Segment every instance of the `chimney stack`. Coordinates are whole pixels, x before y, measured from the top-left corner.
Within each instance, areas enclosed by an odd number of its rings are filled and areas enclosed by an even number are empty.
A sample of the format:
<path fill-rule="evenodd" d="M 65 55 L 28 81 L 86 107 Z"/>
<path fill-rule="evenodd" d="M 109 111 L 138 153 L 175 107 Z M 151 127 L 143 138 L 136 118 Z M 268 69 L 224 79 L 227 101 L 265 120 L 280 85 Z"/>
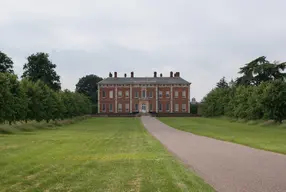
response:
<path fill-rule="evenodd" d="M 109 76 L 110 77 L 112 77 L 112 73 L 110 71 Z"/>
<path fill-rule="evenodd" d="M 157 72 L 155 70 L 154 75 L 154 77 L 157 77 Z"/>
<path fill-rule="evenodd" d="M 114 72 L 114 78 L 117 78 L 117 72 Z"/>
<path fill-rule="evenodd" d="M 162 77 L 162 73 L 160 73 L 160 77 Z"/>
<path fill-rule="evenodd" d="M 170 77 L 173 77 L 173 72 L 171 70 L 170 75 Z"/>
<path fill-rule="evenodd" d="M 134 76 L 134 72 L 131 72 L 131 78 L 135 77 Z"/>
<path fill-rule="evenodd" d="M 124 75 L 125 79 L 127 76 L 126 72 Z"/>
<path fill-rule="evenodd" d="M 177 77 L 180 77 L 180 72 L 177 72 Z"/>

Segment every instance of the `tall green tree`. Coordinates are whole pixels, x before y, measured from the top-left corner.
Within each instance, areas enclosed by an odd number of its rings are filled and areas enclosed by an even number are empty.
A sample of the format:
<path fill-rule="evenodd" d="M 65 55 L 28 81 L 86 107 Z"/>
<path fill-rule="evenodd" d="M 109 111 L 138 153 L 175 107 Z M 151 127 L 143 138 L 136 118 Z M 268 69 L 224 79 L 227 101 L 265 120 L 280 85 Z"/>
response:
<path fill-rule="evenodd" d="M 40 80 L 53 90 L 58 91 L 61 89 L 60 78 L 60 76 L 55 72 L 56 64 L 53 64 L 49 59 L 49 54 L 41 52 L 31 55 L 27 58 L 28 62 L 24 65 L 23 69 L 24 71 L 22 77 L 22 78 L 26 78 L 30 80 L 31 81 L 36 82 Z"/>
<path fill-rule="evenodd" d="M 248 63 L 244 66 L 240 68 L 239 74 L 243 75 L 237 79 L 236 82 L 239 85 L 258 85 L 263 82 L 266 82 L 272 80 L 285 80 L 286 78 L 286 73 L 282 72 L 285 70 L 286 66 L 286 62 L 282 62 L 282 63 L 275 61 L 272 64 L 270 61 L 266 60 L 266 56 L 262 56 Z"/>
<path fill-rule="evenodd" d="M 0 73 L 14 73 L 13 68 L 13 62 L 11 58 L 9 57 L 4 53 L 0 51 Z"/>
<path fill-rule="evenodd" d="M 225 81 L 225 77 L 223 77 L 223 79 L 222 77 L 216 85 L 217 88 L 228 88 L 229 86 L 226 80 Z"/>
<path fill-rule="evenodd" d="M 96 104 L 97 102 L 98 93 L 97 95 L 98 87 L 98 85 L 97 87 L 98 82 L 102 80 L 102 78 L 96 75 L 90 74 L 91 75 L 87 75 L 79 79 L 78 83 L 76 85 L 76 92 L 81 93 L 85 95 L 90 98 L 93 104 Z"/>

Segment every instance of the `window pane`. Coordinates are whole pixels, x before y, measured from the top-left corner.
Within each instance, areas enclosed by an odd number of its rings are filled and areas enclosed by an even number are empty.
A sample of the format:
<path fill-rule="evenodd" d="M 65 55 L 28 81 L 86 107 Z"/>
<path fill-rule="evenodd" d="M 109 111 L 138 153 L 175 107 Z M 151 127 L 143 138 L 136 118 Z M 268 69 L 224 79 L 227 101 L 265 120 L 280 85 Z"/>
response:
<path fill-rule="evenodd" d="M 109 98 L 113 98 L 113 91 L 109 91 Z"/>

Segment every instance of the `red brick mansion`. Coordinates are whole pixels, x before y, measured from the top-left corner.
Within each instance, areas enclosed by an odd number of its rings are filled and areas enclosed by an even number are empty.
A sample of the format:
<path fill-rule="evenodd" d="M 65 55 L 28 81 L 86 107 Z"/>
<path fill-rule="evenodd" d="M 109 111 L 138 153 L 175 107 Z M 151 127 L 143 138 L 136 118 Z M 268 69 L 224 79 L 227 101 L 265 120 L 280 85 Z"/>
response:
<path fill-rule="evenodd" d="M 135 112 L 146 113 L 150 112 L 155 113 L 190 113 L 190 83 L 179 76 L 181 75 L 178 71 L 174 75 L 171 71 L 169 77 L 163 77 L 161 73 L 157 78 L 157 74 L 155 71 L 153 77 L 135 77 L 133 71 L 129 78 L 125 73 L 124 77 L 118 77 L 116 72 L 114 72 L 114 76 L 110 73 L 108 78 L 104 79 L 98 83 L 98 113 L 133 113 Z"/>

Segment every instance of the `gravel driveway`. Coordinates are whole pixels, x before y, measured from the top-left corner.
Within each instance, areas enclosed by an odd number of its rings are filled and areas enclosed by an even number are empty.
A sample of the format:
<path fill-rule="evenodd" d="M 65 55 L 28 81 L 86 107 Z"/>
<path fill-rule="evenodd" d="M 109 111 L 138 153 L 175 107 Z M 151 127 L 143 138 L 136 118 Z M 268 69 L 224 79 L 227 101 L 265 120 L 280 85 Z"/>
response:
<path fill-rule="evenodd" d="M 286 192 L 286 155 L 279 154 L 256 149 L 228 142 L 221 141 L 210 138 L 199 136 L 172 128 L 166 125 L 155 118 L 147 116 L 143 116 L 141 119 L 144 125 L 149 132 L 160 141 L 163 145 L 197 173 L 201 177 L 218 191 L 223 192 Z"/>

